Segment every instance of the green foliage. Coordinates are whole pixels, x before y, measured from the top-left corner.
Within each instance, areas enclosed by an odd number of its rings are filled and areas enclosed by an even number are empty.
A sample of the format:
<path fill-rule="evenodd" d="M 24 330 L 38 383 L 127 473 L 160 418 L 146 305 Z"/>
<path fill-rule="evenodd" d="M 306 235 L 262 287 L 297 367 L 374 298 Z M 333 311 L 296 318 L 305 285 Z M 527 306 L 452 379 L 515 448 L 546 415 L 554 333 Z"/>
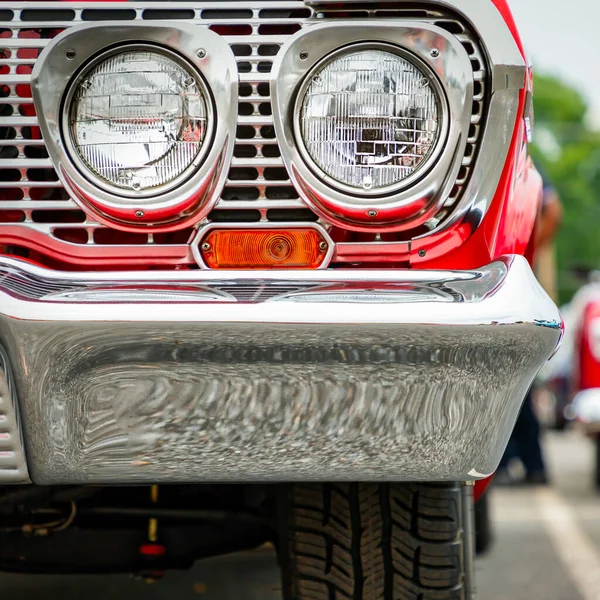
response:
<path fill-rule="evenodd" d="M 587 110 L 586 104 L 580 93 L 555 77 L 539 75 L 535 79 L 534 86 L 536 119 L 559 126 L 563 124 L 582 124 Z"/>
<path fill-rule="evenodd" d="M 591 130 L 586 124 L 587 105 L 580 93 L 555 77 L 539 75 L 535 79 L 534 95 L 535 125 L 537 132 L 537 141 L 531 149 L 534 159 L 545 171 L 560 196 L 564 212 L 563 223 L 557 239 L 557 254 L 560 302 L 568 301 L 581 283 L 570 273 L 576 268 L 599 269 L 600 263 L 600 132 Z"/>

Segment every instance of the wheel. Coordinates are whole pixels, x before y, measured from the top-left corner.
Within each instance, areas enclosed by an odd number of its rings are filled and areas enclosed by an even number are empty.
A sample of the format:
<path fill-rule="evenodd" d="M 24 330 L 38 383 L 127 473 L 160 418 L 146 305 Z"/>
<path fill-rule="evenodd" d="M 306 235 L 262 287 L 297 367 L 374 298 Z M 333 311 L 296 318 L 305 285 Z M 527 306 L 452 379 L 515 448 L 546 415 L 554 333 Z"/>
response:
<path fill-rule="evenodd" d="M 482 555 L 488 551 L 493 541 L 492 526 L 489 511 L 489 490 L 476 502 L 474 511 L 475 517 L 475 550 L 477 555 Z"/>
<path fill-rule="evenodd" d="M 472 547 L 469 536 L 470 527 L 464 525 L 463 495 L 459 484 L 402 484 L 341 483 L 337 484 L 297 484 L 282 486 L 279 499 L 279 556 L 282 574 L 284 600 L 465 600 L 468 596 Z"/>

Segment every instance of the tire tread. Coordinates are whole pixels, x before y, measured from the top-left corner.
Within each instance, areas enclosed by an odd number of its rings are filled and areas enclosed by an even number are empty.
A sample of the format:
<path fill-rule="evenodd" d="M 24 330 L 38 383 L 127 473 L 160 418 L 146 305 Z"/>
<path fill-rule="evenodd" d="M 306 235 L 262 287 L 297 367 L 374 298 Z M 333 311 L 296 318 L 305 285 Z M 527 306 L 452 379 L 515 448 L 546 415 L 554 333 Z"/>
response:
<path fill-rule="evenodd" d="M 282 509 L 282 563 L 285 600 L 464 600 L 464 565 L 462 533 L 460 489 L 459 484 L 404 484 L 338 483 L 334 484 L 295 484 L 286 486 Z"/>

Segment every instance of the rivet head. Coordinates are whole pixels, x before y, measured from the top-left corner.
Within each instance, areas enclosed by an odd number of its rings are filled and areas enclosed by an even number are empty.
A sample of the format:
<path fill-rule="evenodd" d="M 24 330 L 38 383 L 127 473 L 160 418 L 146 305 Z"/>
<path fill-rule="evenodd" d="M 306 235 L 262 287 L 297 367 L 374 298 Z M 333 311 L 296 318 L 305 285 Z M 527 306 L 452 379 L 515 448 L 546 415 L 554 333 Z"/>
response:
<path fill-rule="evenodd" d="M 141 218 L 145 216 L 145 215 L 144 211 L 140 210 L 136 210 L 135 212 L 135 216 L 139 218 Z"/>
<path fill-rule="evenodd" d="M 75 58 L 76 54 L 75 50 L 73 49 L 68 49 L 65 54 L 67 59 L 71 60 Z"/>
<path fill-rule="evenodd" d="M 424 249 L 420 249 L 418 252 L 419 257 L 425 257 L 426 255 L 426 250 Z"/>
<path fill-rule="evenodd" d="M 206 242 L 205 242 L 201 245 L 201 249 L 206 252 L 210 250 L 211 248 L 211 247 L 210 243 Z"/>
<path fill-rule="evenodd" d="M 367 213 L 368 216 L 371 217 L 376 217 L 378 213 L 377 212 L 376 210 L 369 210 Z"/>
<path fill-rule="evenodd" d="M 308 57 L 308 51 L 304 50 L 299 53 L 300 60 L 306 60 Z"/>
<path fill-rule="evenodd" d="M 201 48 L 197 50 L 196 54 L 198 58 L 202 59 L 206 57 L 206 50 L 202 48 Z"/>
<path fill-rule="evenodd" d="M 437 48 L 433 48 L 430 53 L 431 57 L 436 58 L 437 58 L 440 56 L 440 52 Z"/>

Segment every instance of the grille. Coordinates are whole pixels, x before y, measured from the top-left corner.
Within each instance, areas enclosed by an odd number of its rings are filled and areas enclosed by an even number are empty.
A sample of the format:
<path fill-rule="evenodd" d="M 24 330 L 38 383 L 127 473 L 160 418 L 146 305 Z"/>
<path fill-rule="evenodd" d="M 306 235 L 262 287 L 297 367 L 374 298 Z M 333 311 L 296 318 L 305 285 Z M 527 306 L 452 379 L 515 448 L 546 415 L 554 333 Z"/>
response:
<path fill-rule="evenodd" d="M 9 361 L 3 350 L 0 348 L 0 485 L 6 484 L 25 483 L 29 482 L 19 416 L 17 409 L 16 393 L 9 365 Z"/>
<path fill-rule="evenodd" d="M 145 265 L 166 268 L 193 266 L 194 262 L 189 243 L 196 233 L 191 228 L 163 234 L 126 233 L 107 228 L 92 220 L 71 200 L 59 181 L 46 152 L 36 118 L 29 85 L 31 70 L 41 49 L 63 29 L 82 22 L 120 20 L 191 20 L 224 36 L 236 57 L 239 74 L 238 122 L 233 162 L 221 197 L 207 221 L 232 223 L 316 221 L 317 217 L 304 205 L 290 181 L 282 161 L 272 122 L 269 81 L 273 60 L 287 39 L 302 28 L 324 19 L 354 18 L 385 19 L 415 19 L 436 24 L 453 33 L 462 43 L 471 57 L 476 85 L 467 149 L 455 187 L 440 213 L 426 225 L 431 230 L 451 212 L 469 178 L 471 166 L 476 157 L 485 107 L 486 65 L 475 35 L 460 20 L 441 10 L 408 8 L 404 5 L 306 5 L 299 1 L 259 2 L 250 10 L 246 3 L 233 1 L 224 3 L 186 1 L 157 4 L 153 2 L 61 3 L 58 9 L 41 2 L 27 2 L 20 10 L 11 4 L 0 5 L 0 46 L 0 239 L 11 248 L 10 252 L 25 255 L 52 266 L 52 260 L 59 265 L 85 268 Z M 379 236 L 358 236 L 349 232 L 330 231 L 335 241 L 379 242 Z M 404 232 L 402 239 L 409 239 L 417 232 Z"/>

